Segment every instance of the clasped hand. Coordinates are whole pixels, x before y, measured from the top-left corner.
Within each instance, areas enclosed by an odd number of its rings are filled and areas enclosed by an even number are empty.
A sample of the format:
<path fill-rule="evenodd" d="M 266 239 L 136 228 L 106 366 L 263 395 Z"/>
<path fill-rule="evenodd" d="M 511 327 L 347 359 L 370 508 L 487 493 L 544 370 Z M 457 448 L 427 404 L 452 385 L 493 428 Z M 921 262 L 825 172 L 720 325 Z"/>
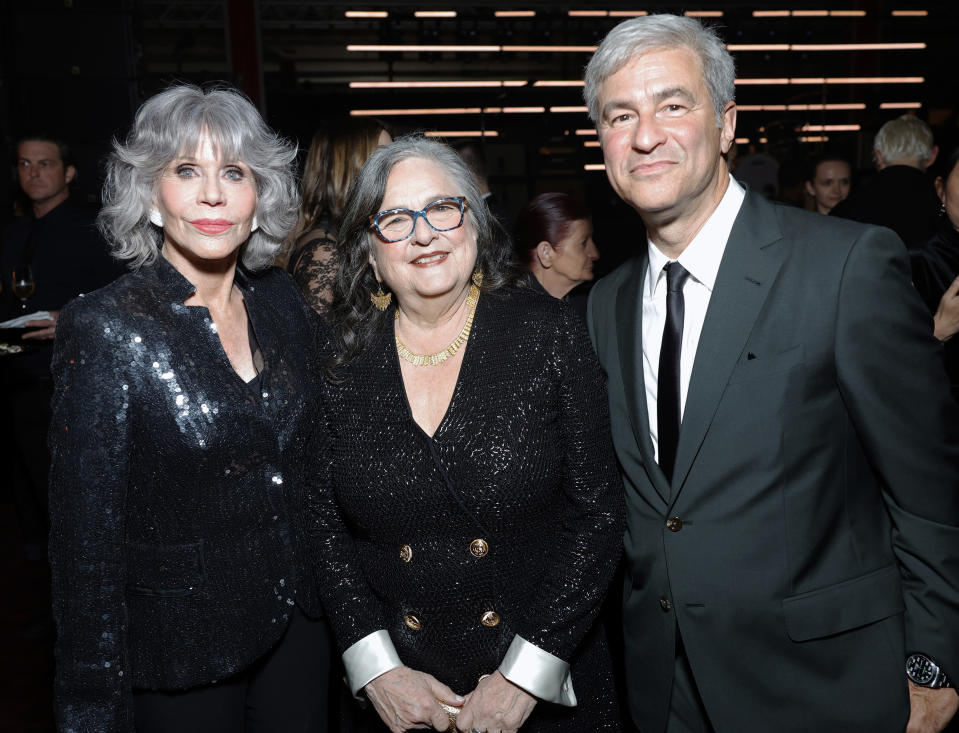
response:
<path fill-rule="evenodd" d="M 439 705 L 439 699 L 462 708 L 456 723 L 457 730 L 469 733 L 474 730 L 486 733 L 516 733 L 531 713 L 537 699 L 504 678 L 498 671 L 481 679 L 476 688 L 464 698 L 430 675 L 405 667 L 398 667 L 367 683 L 365 690 L 370 701 L 392 733 L 401 733 L 408 730 L 433 728 L 439 731 L 449 730 L 449 718 Z"/>

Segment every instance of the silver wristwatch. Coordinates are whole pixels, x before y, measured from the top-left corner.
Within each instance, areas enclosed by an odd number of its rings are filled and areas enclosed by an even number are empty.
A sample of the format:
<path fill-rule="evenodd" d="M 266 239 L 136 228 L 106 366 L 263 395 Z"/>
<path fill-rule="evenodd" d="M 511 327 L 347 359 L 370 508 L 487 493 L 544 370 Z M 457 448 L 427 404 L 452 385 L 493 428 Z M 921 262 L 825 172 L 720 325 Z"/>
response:
<path fill-rule="evenodd" d="M 918 686 L 936 689 L 953 686 L 939 665 L 927 656 L 920 653 L 913 653 L 906 659 L 906 672 L 908 679 Z"/>

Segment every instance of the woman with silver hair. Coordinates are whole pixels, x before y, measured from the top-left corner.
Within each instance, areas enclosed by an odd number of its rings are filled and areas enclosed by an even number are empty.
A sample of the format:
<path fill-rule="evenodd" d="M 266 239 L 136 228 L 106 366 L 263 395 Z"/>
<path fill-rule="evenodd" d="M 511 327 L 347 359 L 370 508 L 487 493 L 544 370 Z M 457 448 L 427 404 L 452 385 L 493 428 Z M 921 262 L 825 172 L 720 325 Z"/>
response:
<path fill-rule="evenodd" d="M 608 649 L 595 620 L 620 550 L 623 515 L 622 488 L 612 451 L 604 381 L 583 325 L 570 307 L 528 287 L 516 287 L 511 247 L 482 200 L 468 169 L 455 152 L 439 142 L 408 136 L 374 152 L 351 190 L 341 226 L 340 260 L 333 320 L 339 327 L 337 355 L 329 364 L 333 488 L 348 531 L 336 543 L 354 548 L 353 570 L 329 596 L 329 611 L 353 693 L 365 693 L 390 731 L 429 727 L 452 731 L 614 731 L 620 729 Z M 343 604 L 360 600 L 363 613 L 342 613 Z"/>
<path fill-rule="evenodd" d="M 314 429 L 322 414 L 316 385 L 321 383 L 309 312 L 290 276 L 267 266 L 296 219 L 295 147 L 273 134 L 248 99 L 229 89 L 174 86 L 144 102 L 125 142 L 113 144 L 99 223 L 115 252 L 133 270 L 110 285 L 70 303 L 61 314 L 53 363 L 55 390 L 51 428 L 51 557 L 57 638 L 56 709 L 60 730 L 101 732 L 325 731 L 329 642 L 313 577 L 296 549 L 305 472 L 327 448 Z"/>

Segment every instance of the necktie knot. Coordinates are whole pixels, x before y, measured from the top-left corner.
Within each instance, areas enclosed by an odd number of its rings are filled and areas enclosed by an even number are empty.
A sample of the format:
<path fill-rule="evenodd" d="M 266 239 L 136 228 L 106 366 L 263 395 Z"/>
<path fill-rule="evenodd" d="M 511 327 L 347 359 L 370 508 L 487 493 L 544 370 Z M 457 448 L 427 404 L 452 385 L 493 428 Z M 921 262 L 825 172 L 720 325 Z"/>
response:
<path fill-rule="evenodd" d="M 681 292 L 686 280 L 690 273 L 677 261 L 673 261 L 667 263 L 664 267 L 667 279 L 667 292 Z"/>

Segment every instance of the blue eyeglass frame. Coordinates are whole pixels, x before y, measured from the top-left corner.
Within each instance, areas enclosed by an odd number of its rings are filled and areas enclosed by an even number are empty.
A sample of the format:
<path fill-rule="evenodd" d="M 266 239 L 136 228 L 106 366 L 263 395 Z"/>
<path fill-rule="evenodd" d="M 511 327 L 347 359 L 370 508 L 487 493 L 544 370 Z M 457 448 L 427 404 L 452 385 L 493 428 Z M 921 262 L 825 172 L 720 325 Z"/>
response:
<path fill-rule="evenodd" d="M 382 241 L 390 244 L 400 242 L 410 237 L 415 230 L 418 217 L 422 217 L 429 227 L 435 231 L 440 232 L 452 231 L 462 226 L 469 205 L 464 196 L 450 196 L 437 199 L 426 205 L 423 209 L 416 211 L 402 207 L 381 211 L 369 217 L 370 225 Z M 456 201 L 460 206 L 460 220 L 456 226 L 441 229 L 433 226 L 426 215 L 426 210 L 436 204 L 445 201 Z M 412 226 L 409 234 L 398 239 L 388 239 L 379 228 L 378 221 L 384 216 L 399 212 L 406 212 L 413 215 Z"/>

